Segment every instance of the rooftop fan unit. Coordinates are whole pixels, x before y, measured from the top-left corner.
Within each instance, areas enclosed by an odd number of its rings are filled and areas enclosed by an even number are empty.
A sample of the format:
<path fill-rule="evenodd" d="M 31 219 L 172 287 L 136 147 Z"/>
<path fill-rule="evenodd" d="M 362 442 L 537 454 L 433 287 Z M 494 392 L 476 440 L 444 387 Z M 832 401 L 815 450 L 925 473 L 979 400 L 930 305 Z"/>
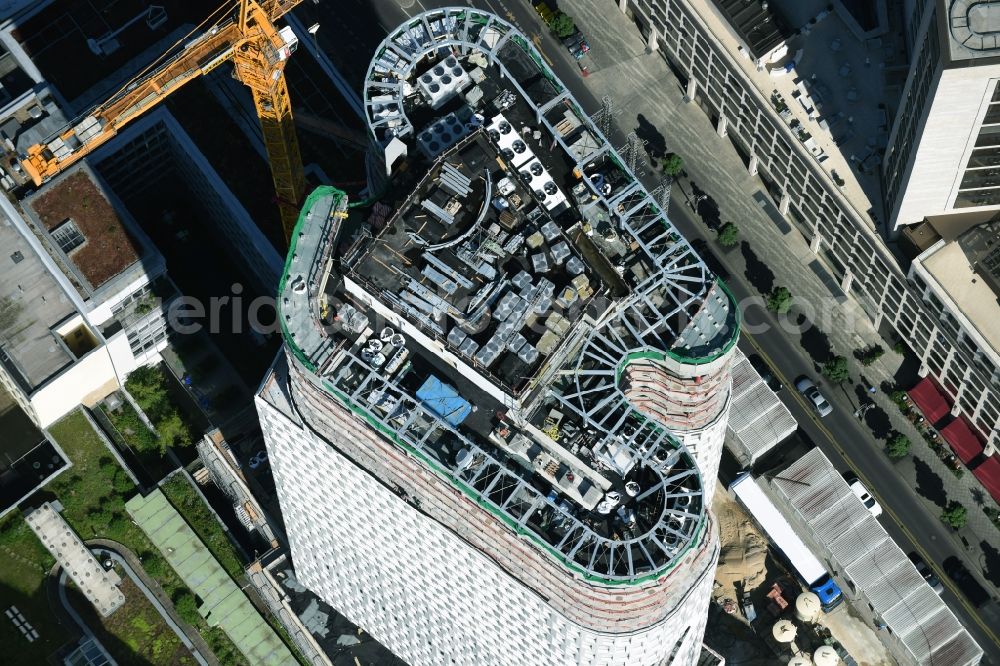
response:
<path fill-rule="evenodd" d="M 490 139 L 494 142 L 499 142 L 500 138 L 500 132 L 494 129 L 490 129 L 488 133 Z"/>
<path fill-rule="evenodd" d="M 531 175 L 536 177 L 543 175 L 544 169 L 540 162 L 536 161 L 531 164 L 529 168 Z"/>
<path fill-rule="evenodd" d="M 519 171 L 519 175 L 523 183 L 530 183 L 533 178 L 532 174 L 527 170 Z"/>
<path fill-rule="evenodd" d="M 511 133 L 512 129 L 511 125 L 505 120 L 499 123 L 498 128 L 500 133 L 505 135 Z"/>
<path fill-rule="evenodd" d="M 422 153 L 429 159 L 433 159 L 450 148 L 469 133 L 469 128 L 460 121 L 454 113 L 450 113 L 427 127 L 417 135 L 417 144 Z"/>
<path fill-rule="evenodd" d="M 504 148 L 501 152 L 504 158 L 508 160 L 512 160 L 515 154 L 514 151 L 509 148 Z"/>
<path fill-rule="evenodd" d="M 547 195 L 555 195 L 558 191 L 557 187 L 553 181 L 547 181 L 543 187 L 544 190 Z"/>
<path fill-rule="evenodd" d="M 512 147 L 513 151 L 518 154 L 524 153 L 527 148 L 526 144 L 519 139 L 513 142 Z"/>
<path fill-rule="evenodd" d="M 433 109 L 438 109 L 460 92 L 472 84 L 472 80 L 456 59 L 453 65 L 446 67 L 442 64 L 437 65 L 420 76 L 417 81 L 418 87 Z"/>

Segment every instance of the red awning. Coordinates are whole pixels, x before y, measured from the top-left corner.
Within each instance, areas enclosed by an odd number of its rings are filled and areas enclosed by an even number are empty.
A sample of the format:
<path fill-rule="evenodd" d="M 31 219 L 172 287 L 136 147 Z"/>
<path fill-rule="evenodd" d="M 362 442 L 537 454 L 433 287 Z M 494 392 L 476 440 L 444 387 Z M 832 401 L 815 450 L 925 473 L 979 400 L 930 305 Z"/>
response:
<path fill-rule="evenodd" d="M 961 461 L 966 464 L 983 451 L 984 447 L 980 439 L 969 426 L 964 417 L 960 416 L 940 431 L 941 435 L 949 444 Z"/>
<path fill-rule="evenodd" d="M 950 406 L 948 402 L 930 377 L 926 377 L 908 391 L 910 397 L 929 423 L 934 424 L 950 412 Z"/>
<path fill-rule="evenodd" d="M 995 457 L 991 456 L 973 470 L 974 476 L 981 482 L 984 487 L 995 500 L 1000 501 L 1000 461 Z"/>

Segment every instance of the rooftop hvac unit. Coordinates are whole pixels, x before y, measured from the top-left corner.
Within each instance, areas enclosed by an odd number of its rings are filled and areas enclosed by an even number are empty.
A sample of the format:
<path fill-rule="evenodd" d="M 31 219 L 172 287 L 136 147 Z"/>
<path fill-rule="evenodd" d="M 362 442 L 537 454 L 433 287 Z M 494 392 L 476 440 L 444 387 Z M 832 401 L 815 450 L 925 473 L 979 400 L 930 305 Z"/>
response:
<path fill-rule="evenodd" d="M 469 130 L 468 126 L 460 121 L 453 112 L 439 119 L 419 133 L 417 137 L 418 148 L 429 159 L 433 159 L 447 150 L 468 134 Z"/>
<path fill-rule="evenodd" d="M 418 87 L 433 109 L 439 108 L 472 83 L 471 79 L 454 57 L 449 57 L 444 62 L 437 64 L 418 78 Z"/>

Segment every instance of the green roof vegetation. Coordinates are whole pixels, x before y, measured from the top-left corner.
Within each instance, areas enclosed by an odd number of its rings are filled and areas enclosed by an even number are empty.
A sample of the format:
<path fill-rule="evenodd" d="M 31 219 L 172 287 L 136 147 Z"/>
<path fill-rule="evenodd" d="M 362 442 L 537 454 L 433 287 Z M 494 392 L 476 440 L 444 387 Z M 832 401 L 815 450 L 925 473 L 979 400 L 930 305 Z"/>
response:
<path fill-rule="evenodd" d="M 281 639 L 267 623 L 243 592 L 160 490 L 155 490 L 145 497 L 136 495 L 127 502 L 126 507 L 133 519 L 146 530 L 150 539 L 188 585 L 198 601 L 198 611 L 209 625 L 217 627 L 226 633 L 250 663 L 263 665 L 272 664 L 283 666 L 295 662 L 295 658 Z"/>
<path fill-rule="evenodd" d="M 183 474 L 177 473 L 159 486 L 176 510 L 180 513 L 231 577 L 240 581 L 244 575 L 244 567 L 235 549 L 216 518 Z"/>
<path fill-rule="evenodd" d="M 45 486 L 44 493 L 59 500 L 64 508 L 62 515 L 82 539 L 105 538 L 122 543 L 140 557 L 148 574 L 156 579 L 169 597 L 186 587 L 141 530 L 128 517 L 125 511 L 125 499 L 136 491 L 134 486 L 114 459 L 82 411 L 78 410 L 65 417 L 48 430 L 73 464 L 71 468 Z M 20 514 L 12 513 L 0 525 L 0 595 L 11 600 L 39 632 L 40 640 L 28 644 L 10 622 L 0 622 L 0 640 L 13 663 L 46 663 L 48 656 L 65 642 L 66 634 L 48 604 L 44 588 L 45 576 L 55 562 L 30 530 Z M 196 627 L 222 663 L 233 663 L 238 653 L 225 634 L 201 621 Z M 151 641 L 160 634 L 153 631 Z"/>

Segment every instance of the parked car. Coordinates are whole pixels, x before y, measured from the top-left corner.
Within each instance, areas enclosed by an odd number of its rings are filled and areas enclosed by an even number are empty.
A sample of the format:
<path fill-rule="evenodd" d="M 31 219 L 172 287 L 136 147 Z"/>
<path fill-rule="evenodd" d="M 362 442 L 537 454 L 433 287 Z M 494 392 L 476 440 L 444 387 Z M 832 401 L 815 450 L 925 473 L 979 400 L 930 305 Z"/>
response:
<path fill-rule="evenodd" d="M 944 589 L 940 580 L 937 576 L 924 560 L 915 552 L 911 552 L 908 556 L 911 561 L 918 572 L 932 589 L 940 595 Z"/>
<path fill-rule="evenodd" d="M 804 376 L 797 379 L 795 385 L 797 390 L 809 401 L 820 417 L 824 417 L 828 415 L 833 411 L 832 407 L 826 399 L 815 385 L 812 380 Z"/>
<path fill-rule="evenodd" d="M 850 475 L 845 479 L 848 483 L 852 491 L 859 499 L 869 512 L 876 518 L 882 514 L 882 509 L 878 502 L 871 494 L 865 486 L 856 476 Z"/>
<path fill-rule="evenodd" d="M 946 574 L 955 582 L 958 587 L 974 606 L 978 608 L 990 601 L 990 595 L 975 578 L 958 557 L 952 556 L 943 561 L 943 568 Z"/>
<path fill-rule="evenodd" d="M 770 389 L 775 392 L 780 391 L 783 387 L 782 383 L 778 379 L 770 366 L 763 358 L 756 354 L 752 354 L 747 357 L 750 363 Z"/>

